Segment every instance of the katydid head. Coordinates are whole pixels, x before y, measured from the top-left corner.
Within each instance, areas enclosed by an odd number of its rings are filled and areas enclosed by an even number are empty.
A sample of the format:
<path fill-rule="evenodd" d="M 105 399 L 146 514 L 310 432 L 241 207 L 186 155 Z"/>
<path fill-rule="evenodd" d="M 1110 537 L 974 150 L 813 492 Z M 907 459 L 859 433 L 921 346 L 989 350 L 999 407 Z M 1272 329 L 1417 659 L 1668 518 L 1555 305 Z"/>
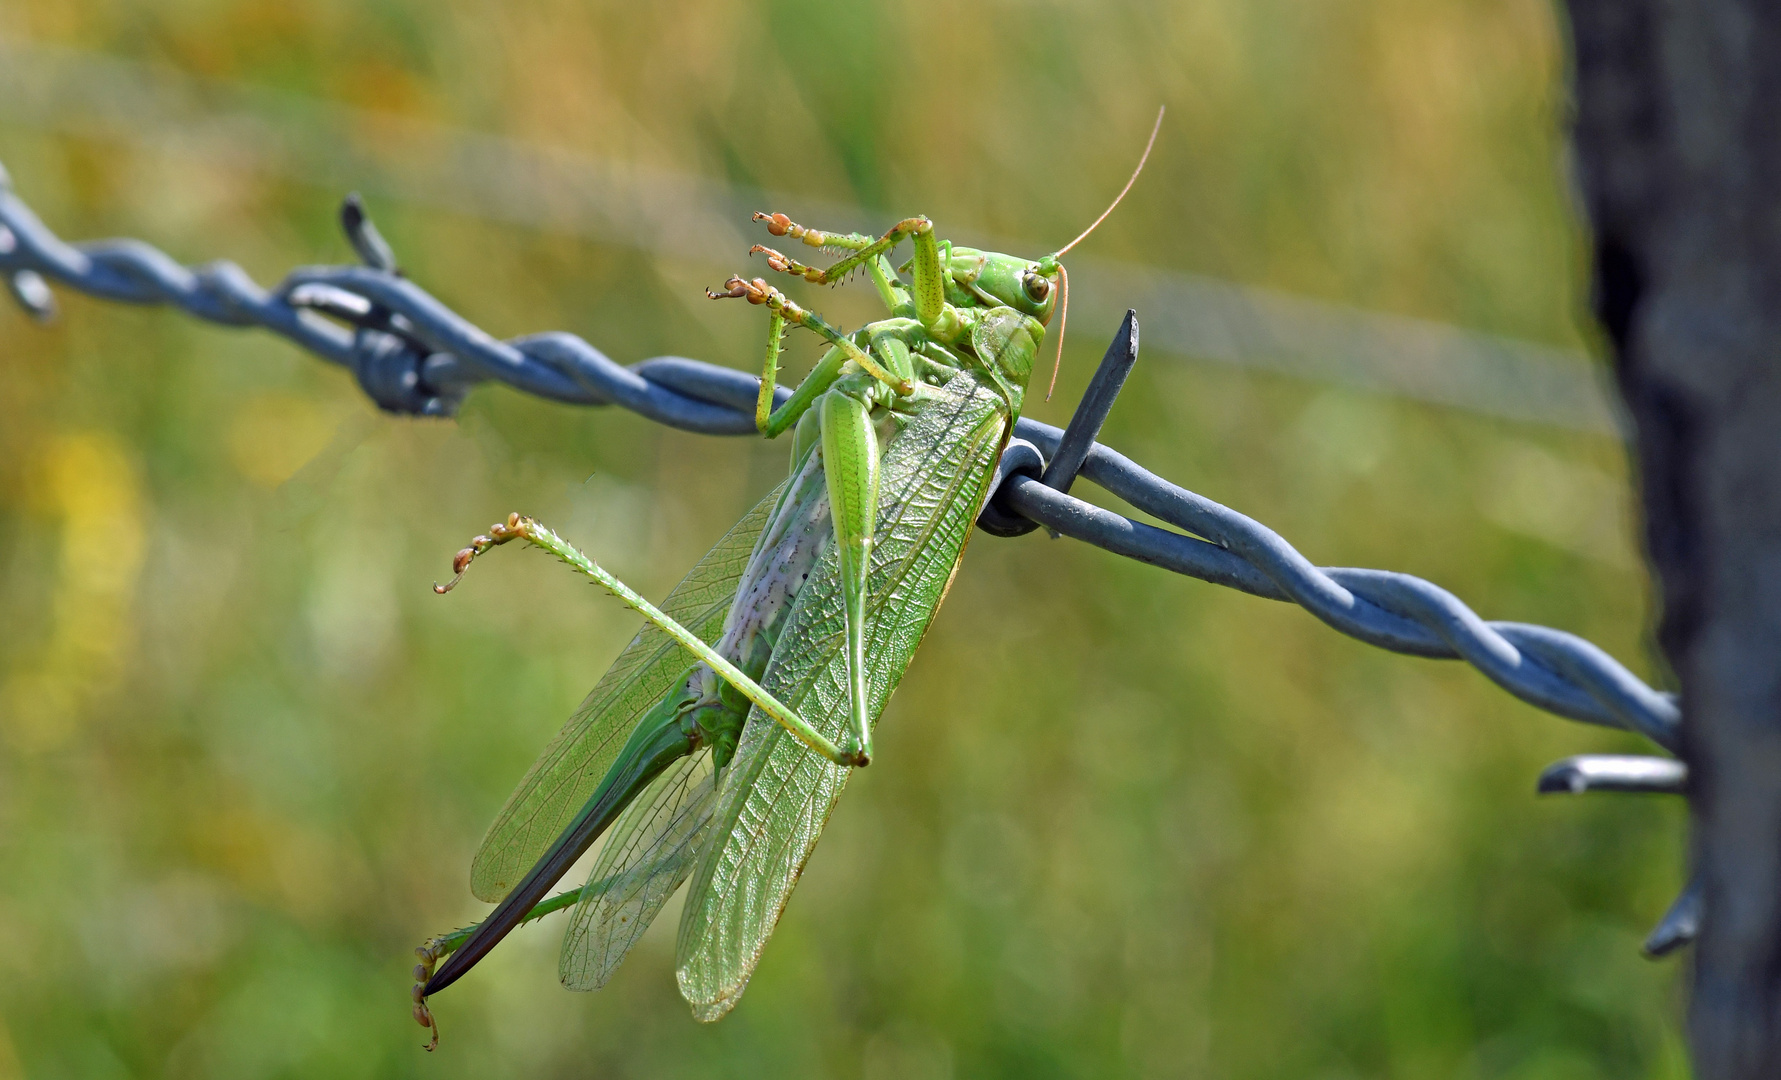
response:
<path fill-rule="evenodd" d="M 1058 294 L 1057 279 L 1061 269 L 1053 259 L 1048 268 L 1043 260 L 1038 262 L 1020 257 L 953 246 L 946 266 L 954 284 L 974 295 L 988 307 L 1007 306 L 1037 319 L 1047 325 L 1056 309 Z"/>

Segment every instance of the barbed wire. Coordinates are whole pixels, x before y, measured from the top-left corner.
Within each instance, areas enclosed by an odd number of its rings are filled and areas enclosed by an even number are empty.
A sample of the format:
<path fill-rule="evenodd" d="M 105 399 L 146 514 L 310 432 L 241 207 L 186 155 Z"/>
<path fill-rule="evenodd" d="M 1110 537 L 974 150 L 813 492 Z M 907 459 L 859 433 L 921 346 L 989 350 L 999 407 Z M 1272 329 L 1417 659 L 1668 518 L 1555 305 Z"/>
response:
<path fill-rule="evenodd" d="M 1129 311 L 1082 401 L 1065 430 L 1022 417 L 999 464 L 995 486 L 978 524 L 989 533 L 1010 537 L 1042 527 L 1139 561 L 1264 598 L 1296 603 L 1343 634 L 1394 652 L 1466 661 L 1503 689 L 1534 706 L 1574 720 L 1637 732 L 1671 754 L 1680 754 L 1681 711 L 1675 695 L 1653 689 L 1600 648 L 1577 635 L 1538 625 L 1484 620 L 1450 592 L 1415 576 L 1383 570 L 1315 566 L 1271 528 L 1162 478 L 1095 440 L 1138 355 L 1137 313 Z M 342 205 L 342 226 L 364 265 L 298 268 L 269 291 L 227 260 L 190 268 L 144 242 L 129 239 L 74 243 L 63 242 L 17 197 L 0 165 L 0 270 L 14 299 L 36 319 L 48 321 L 55 313 L 51 281 L 95 297 L 127 303 L 170 306 L 210 323 L 270 330 L 324 360 L 348 368 L 372 401 L 391 413 L 450 417 L 473 386 L 493 380 L 537 396 L 572 404 L 615 405 L 677 429 L 713 435 L 752 434 L 759 379 L 741 371 L 671 355 L 622 366 L 577 335 L 555 331 L 500 341 L 463 318 L 406 276 L 355 195 Z M 1598 755 L 1566 759 L 1542 773 L 1539 792 L 1625 791 L 1678 794 L 1686 788 L 1686 765 L 1673 759 Z M 1699 923 L 1699 888 L 1691 883 L 1647 941 L 1647 952 L 1659 956 L 1692 939 Z M 1152 526 L 1073 497 L 1068 492 L 1079 475 L 1182 532 Z M 781 385 L 774 400 L 782 403 L 792 392 Z"/>

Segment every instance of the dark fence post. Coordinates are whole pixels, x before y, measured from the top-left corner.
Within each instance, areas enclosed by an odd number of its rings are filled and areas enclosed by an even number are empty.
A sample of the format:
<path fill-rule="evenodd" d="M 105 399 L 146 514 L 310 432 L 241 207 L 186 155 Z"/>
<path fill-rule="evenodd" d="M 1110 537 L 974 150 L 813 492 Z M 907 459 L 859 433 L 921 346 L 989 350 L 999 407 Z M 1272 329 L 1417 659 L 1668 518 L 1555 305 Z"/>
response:
<path fill-rule="evenodd" d="M 1704 913 L 1694 972 L 1689 1024 L 1697 1072 L 1705 1080 L 1781 1077 L 1781 9 L 1762 0 L 1568 0 L 1574 55 L 1576 161 L 1594 235 L 1594 306 L 1612 344 L 1618 382 L 1635 426 L 1646 544 L 1662 595 L 1661 644 L 1682 683 L 1685 756 L 1690 765 L 1695 857 L 1704 887 Z"/>

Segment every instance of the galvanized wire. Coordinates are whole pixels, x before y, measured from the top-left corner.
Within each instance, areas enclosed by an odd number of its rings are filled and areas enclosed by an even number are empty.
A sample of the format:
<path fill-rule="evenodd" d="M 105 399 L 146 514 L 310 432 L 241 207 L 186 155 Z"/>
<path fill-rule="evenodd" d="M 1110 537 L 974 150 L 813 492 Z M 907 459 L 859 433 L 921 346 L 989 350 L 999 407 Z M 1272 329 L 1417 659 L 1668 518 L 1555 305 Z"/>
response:
<path fill-rule="evenodd" d="M 223 325 L 263 327 L 354 373 L 369 396 L 386 411 L 449 416 L 472 385 L 493 379 L 542 397 L 578 404 L 615 404 L 672 427 L 709 434 L 751 434 L 758 379 L 744 372 L 677 357 L 661 357 L 623 367 L 573 333 L 542 333 L 500 342 L 457 314 L 390 265 L 299 268 L 269 292 L 228 261 L 189 269 L 142 241 L 122 240 L 69 244 L 58 239 L 5 184 L 0 171 L 0 268 L 37 316 L 49 314 L 43 278 L 97 297 L 131 303 L 167 305 Z M 1079 472 L 1132 505 L 1193 535 L 1151 527 L 1066 495 L 1074 469 L 1038 480 L 1064 434 L 1058 429 L 1023 417 L 1011 445 L 994 504 L 1042 525 L 1122 555 L 1270 599 L 1293 601 L 1339 631 L 1386 649 L 1420 656 L 1464 659 L 1506 690 L 1533 705 L 1572 719 L 1635 731 L 1674 753 L 1678 748 L 1679 709 L 1673 696 L 1652 689 L 1596 646 L 1564 631 L 1517 623 L 1484 621 L 1450 592 L 1410 575 L 1378 570 L 1316 567 L 1275 532 L 1248 517 L 1163 479 L 1103 444 L 1089 443 Z M 355 247 L 375 252 L 378 240 L 353 200 L 346 215 Z M 1136 322 L 1129 318 L 1113 351 L 1136 357 Z M 341 327 L 319 311 L 357 324 Z M 1094 410 L 1104 417 L 1110 396 Z"/>
<path fill-rule="evenodd" d="M 1268 527 L 1147 471 L 1094 439 L 1137 353 L 1137 318 L 1130 312 L 1068 431 L 1022 417 L 1001 462 L 996 488 L 979 524 L 992 533 L 1009 536 L 1040 526 L 1137 560 L 1264 598 L 1295 602 L 1338 631 L 1385 649 L 1423 657 L 1463 659 L 1517 698 L 1566 718 L 1638 732 L 1671 754 L 1679 753 L 1681 716 L 1676 696 L 1650 687 L 1601 649 L 1575 634 L 1535 625 L 1484 620 L 1448 591 L 1412 575 L 1380 570 L 1316 566 Z M 267 328 L 329 362 L 349 368 L 372 401 L 394 413 L 449 417 L 478 382 L 499 381 L 531 394 L 569 403 L 619 406 L 671 427 L 708 434 L 753 434 L 757 376 L 676 356 L 622 366 L 576 335 L 554 331 L 502 341 L 484 332 L 406 277 L 354 198 L 341 214 L 349 239 L 368 265 L 299 268 L 269 291 L 229 261 L 189 268 L 139 240 L 69 243 L 58 239 L 14 193 L 0 168 L 0 272 L 16 300 L 40 320 L 54 314 L 48 280 L 105 300 L 171 306 L 210 323 Z M 1622 759 L 1592 767 L 1571 758 L 1567 782 L 1544 781 L 1541 790 L 1682 790 L 1686 767 L 1666 759 Z M 1134 507 L 1182 530 L 1160 529 L 1068 495 L 1077 471 Z M 1699 915 L 1688 893 L 1654 937 L 1651 952 L 1666 951 L 1691 937 Z"/>

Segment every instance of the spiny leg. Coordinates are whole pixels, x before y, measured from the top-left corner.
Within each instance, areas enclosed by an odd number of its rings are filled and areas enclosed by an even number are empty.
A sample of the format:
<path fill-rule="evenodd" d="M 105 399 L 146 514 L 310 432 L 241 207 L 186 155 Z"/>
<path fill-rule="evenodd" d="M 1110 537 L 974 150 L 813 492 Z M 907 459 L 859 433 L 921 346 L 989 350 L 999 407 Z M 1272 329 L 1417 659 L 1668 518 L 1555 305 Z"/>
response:
<path fill-rule="evenodd" d="M 793 221 L 783 213 L 755 212 L 752 217 L 753 221 L 766 223 L 770 234 L 776 236 L 791 236 L 812 247 L 855 251 L 865 248 L 874 242 L 874 238 L 863 234 L 829 232 L 808 228 Z"/>
<path fill-rule="evenodd" d="M 871 741 L 866 692 L 864 639 L 867 581 L 876 520 L 879 467 L 877 438 L 867 402 L 838 388 L 823 396 L 821 410 L 823 461 L 839 558 L 844 603 L 847 665 L 850 706 L 850 747 L 862 762 L 870 759 Z"/>
<path fill-rule="evenodd" d="M 888 311 L 900 314 L 912 305 L 912 298 L 907 288 L 901 281 L 885 256 L 879 255 L 868 264 L 868 270 L 875 287 Z"/>
<path fill-rule="evenodd" d="M 851 253 L 826 270 L 810 267 L 795 261 L 772 249 L 757 244 L 750 252 L 768 252 L 775 269 L 796 274 L 815 284 L 830 284 L 875 257 L 889 251 L 906 236 L 925 235 L 932 239 L 932 222 L 924 216 L 910 217 L 897 223 L 878 239 L 859 243 L 866 238 L 856 234 L 833 234 L 807 229 L 791 221 L 782 214 L 766 215 L 757 213 L 754 219 L 767 221 L 769 232 L 776 236 L 789 234 L 802 239 L 809 246 L 851 248 Z"/>
<path fill-rule="evenodd" d="M 755 418 L 758 431 L 768 438 L 775 438 L 794 424 L 835 380 L 847 360 L 857 357 L 869 360 L 858 346 L 830 326 L 818 316 L 805 311 L 759 278 L 749 281 L 734 276 L 726 282 L 726 292 L 719 293 L 706 289 L 711 299 L 743 298 L 756 305 L 766 304 L 770 312 L 768 335 Z M 806 326 L 834 343 L 814 369 L 808 373 L 788 401 L 776 410 L 772 409 L 772 399 L 775 392 L 779 358 L 785 327 L 789 321 Z"/>
<path fill-rule="evenodd" d="M 755 416 L 757 430 L 768 438 L 775 438 L 800 420 L 813 402 L 833 384 L 850 355 L 833 345 L 800 384 L 784 405 L 775 410 L 773 404 L 781 345 L 787 320 L 779 310 L 771 310 L 766 348 Z M 907 345 L 897 338 L 881 334 L 871 342 L 868 351 L 891 380 L 890 385 L 909 383 L 914 379 L 915 366 Z"/>
<path fill-rule="evenodd" d="M 775 438 L 801 421 L 815 403 L 838 380 L 849 356 L 840 349 L 831 347 L 798 386 L 785 404 L 771 414 L 768 424 L 760 429 L 762 434 L 769 438 Z"/>
<path fill-rule="evenodd" d="M 899 313 L 912 302 L 907 288 L 897 276 L 883 253 L 870 257 L 865 264 L 872 281 L 887 309 L 894 313 Z M 749 254 L 766 254 L 770 269 L 800 277 L 817 284 L 830 283 L 842 276 L 800 263 L 772 248 L 757 244 L 751 247 Z"/>
<path fill-rule="evenodd" d="M 831 284 L 834 278 L 825 276 L 825 270 L 798 262 L 775 249 L 757 243 L 750 248 L 749 255 L 766 254 L 769 267 L 775 271 L 803 278 L 813 284 Z"/>
<path fill-rule="evenodd" d="M 792 221 L 782 213 L 769 214 L 758 212 L 752 216 L 755 221 L 766 222 L 770 233 L 775 236 L 790 236 L 803 241 L 806 245 L 832 251 L 857 251 L 874 244 L 874 238 L 859 233 L 833 233 L 807 228 Z M 866 265 L 875 286 L 887 308 L 893 312 L 910 302 L 910 296 L 883 253 L 867 261 Z M 774 269 L 802 276 L 810 269 L 769 248 L 758 246 L 749 253 L 764 251 L 778 257 L 786 266 L 774 265 Z"/>
<path fill-rule="evenodd" d="M 838 348 L 831 348 L 798 386 L 786 403 L 770 414 L 766 423 L 761 425 L 757 406 L 757 427 L 767 438 L 775 438 L 795 425 L 799 426 L 817 400 L 837 382 L 849 357 Z M 882 368 L 896 378 L 914 383 L 916 367 L 915 355 L 899 334 L 893 331 L 873 333 L 868 350 Z M 794 464 L 802 458 L 802 449 L 794 449 L 792 456 Z"/>
<path fill-rule="evenodd" d="M 901 220 L 878 239 L 857 247 L 852 253 L 825 270 L 804 265 L 772 249 L 758 245 L 750 251 L 766 252 L 774 269 L 798 275 L 813 283 L 828 284 L 840 279 L 862 264 L 872 265 L 878 257 L 891 250 L 905 236 L 912 237 L 914 244 L 914 295 L 918 316 L 924 324 L 930 325 L 939 317 L 946 300 L 937 243 L 931 221 L 922 215 Z M 798 236 L 811 246 L 852 248 L 859 238 L 856 233 L 843 236 L 806 229 L 780 214 L 768 215 L 756 213 L 755 219 L 767 221 L 770 234 Z"/>
<path fill-rule="evenodd" d="M 923 339 L 918 335 L 912 335 L 904 328 L 883 328 L 881 323 L 879 328 L 868 327 L 869 349 L 884 367 L 900 379 L 915 380 L 915 362 L 909 340 L 912 336 L 918 349 Z"/>
<path fill-rule="evenodd" d="M 776 432 L 769 434 L 773 410 L 773 403 L 777 385 L 778 363 L 787 321 L 781 312 L 775 310 L 770 312 L 768 337 L 755 416 L 757 430 L 772 437 Z"/>
<path fill-rule="evenodd" d="M 892 388 L 896 393 L 906 396 L 914 392 L 913 384 L 909 379 L 892 373 L 845 335 L 831 326 L 817 314 L 805 310 L 760 278 L 749 280 L 734 275 L 725 282 L 725 291 L 719 292 L 707 289 L 707 296 L 712 299 L 742 298 L 755 305 L 765 305 L 786 322 L 806 327 L 825 339 L 874 377 Z M 784 327 L 770 325 L 769 360 L 777 367 L 777 336 Z M 762 389 L 763 398 L 769 393 L 764 385 Z M 757 400 L 757 425 L 759 418 L 759 404 Z"/>
<path fill-rule="evenodd" d="M 492 526 L 489 534 L 477 537 L 454 557 L 453 565 L 456 576 L 444 586 L 434 585 L 435 591 L 442 594 L 456 586 L 475 557 L 496 546 L 521 539 L 557 556 L 560 560 L 589 577 L 670 636 L 811 749 L 839 765 L 861 764 L 855 756 L 844 752 L 709 645 L 556 534 L 533 519 L 514 513 L 504 522 Z"/>

